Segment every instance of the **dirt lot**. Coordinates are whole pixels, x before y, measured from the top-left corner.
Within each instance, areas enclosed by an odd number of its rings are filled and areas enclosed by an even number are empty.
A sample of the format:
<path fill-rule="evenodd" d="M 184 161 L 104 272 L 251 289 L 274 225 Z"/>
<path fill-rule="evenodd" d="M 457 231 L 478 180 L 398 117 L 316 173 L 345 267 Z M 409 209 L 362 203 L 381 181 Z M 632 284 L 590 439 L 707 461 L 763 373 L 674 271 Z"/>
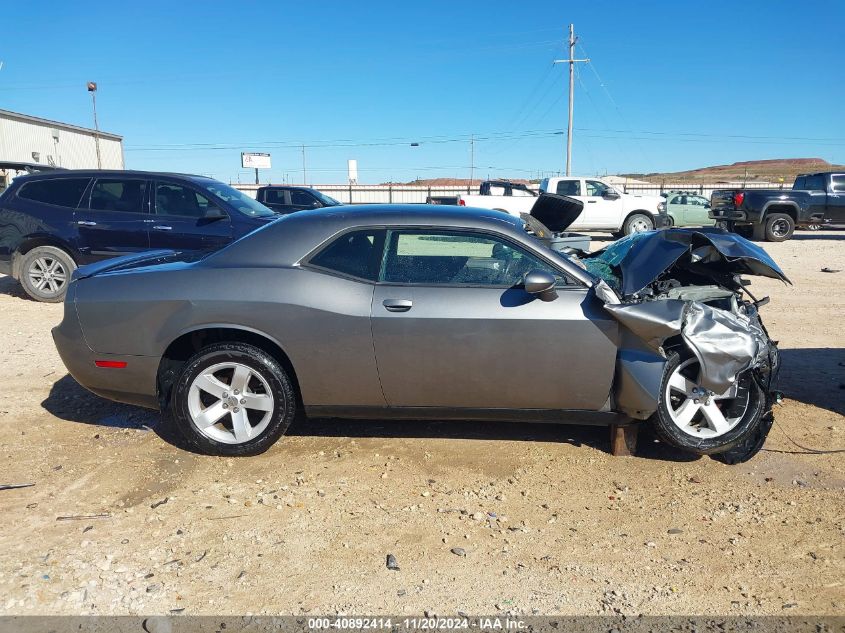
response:
<path fill-rule="evenodd" d="M 612 458 L 605 429 L 507 424 L 320 421 L 300 424 L 264 456 L 235 460 L 201 456 L 180 449 L 156 412 L 110 403 L 84 391 L 67 375 L 48 334 L 61 317 L 61 306 L 30 302 L 9 278 L 0 278 L 4 397 L 0 405 L 0 483 L 35 482 L 35 487 L 0 492 L 4 528 L 0 533 L 0 614 L 151 614 L 181 610 L 190 614 L 286 613 L 513 614 L 845 614 L 845 454 L 809 454 L 787 441 L 784 431 L 803 446 L 845 449 L 845 232 L 799 233 L 791 242 L 766 246 L 794 282 L 794 288 L 755 278 L 752 291 L 773 296 L 762 315 L 783 351 L 782 389 L 787 395 L 764 451 L 747 464 L 729 467 L 710 459 L 685 456 L 641 436 L 641 457 Z M 386 569 L 386 555 L 395 555 L 400 571 Z M 102 514 L 101 518 L 58 520 L 66 516 Z"/>

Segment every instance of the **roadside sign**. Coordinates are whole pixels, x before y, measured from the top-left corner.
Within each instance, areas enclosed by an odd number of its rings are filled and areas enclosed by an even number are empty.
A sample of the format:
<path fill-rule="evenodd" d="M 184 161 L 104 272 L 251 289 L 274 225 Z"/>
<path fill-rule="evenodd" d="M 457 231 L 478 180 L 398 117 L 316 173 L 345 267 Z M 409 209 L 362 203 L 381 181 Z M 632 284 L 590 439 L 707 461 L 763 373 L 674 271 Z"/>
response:
<path fill-rule="evenodd" d="M 242 168 L 261 169 L 271 169 L 271 156 L 269 153 L 241 152 Z"/>

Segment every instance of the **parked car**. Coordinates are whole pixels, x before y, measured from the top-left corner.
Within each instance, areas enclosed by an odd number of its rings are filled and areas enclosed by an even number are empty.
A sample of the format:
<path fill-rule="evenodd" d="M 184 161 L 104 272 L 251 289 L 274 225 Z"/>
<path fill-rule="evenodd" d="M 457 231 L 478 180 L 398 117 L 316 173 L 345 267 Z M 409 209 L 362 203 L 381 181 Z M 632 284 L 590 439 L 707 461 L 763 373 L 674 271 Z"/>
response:
<path fill-rule="evenodd" d="M 715 229 L 655 231 L 633 235 L 579 261 L 555 252 L 530 235 L 521 219 L 486 210 L 416 205 L 366 205 L 291 214 L 218 251 L 199 257 L 164 251 L 93 264 L 79 269 L 68 290 L 63 321 L 52 331 L 60 355 L 76 381 L 106 398 L 168 411 L 191 447 L 220 456 L 262 453 L 283 434 L 299 410 L 316 417 L 549 421 L 588 424 L 625 424 L 648 420 L 666 442 L 688 451 L 719 454 L 725 462 L 746 459 L 760 448 L 772 421 L 767 415 L 777 369 L 777 349 L 758 320 L 757 305 L 738 274 L 755 274 L 787 279 L 767 254 L 739 236 Z"/>
<path fill-rule="evenodd" d="M 234 188 L 207 177 L 153 172 L 93 170 L 60 170 L 17 177 L 0 197 L 0 272 L 19 280 L 27 294 L 40 301 L 57 302 L 62 300 L 72 273 L 77 267 L 107 258 L 162 248 L 184 251 L 209 250 L 219 248 L 276 218 L 272 211 Z"/>
<path fill-rule="evenodd" d="M 710 217 L 726 227 L 757 240 L 780 242 L 790 239 L 796 226 L 807 227 L 824 223 L 845 224 L 845 172 L 824 172 L 797 176 L 791 190 L 736 189 L 716 190 L 711 196 Z"/>
<path fill-rule="evenodd" d="M 670 216 L 672 226 L 680 227 L 687 226 L 713 226 L 716 222 L 709 217 L 710 202 L 706 197 L 687 191 L 670 191 L 660 195 L 666 198 L 666 213 Z"/>
<path fill-rule="evenodd" d="M 540 183 L 539 192 L 558 194 L 577 199 L 585 204 L 584 211 L 570 227 L 574 230 L 592 230 L 609 232 L 617 236 L 668 226 L 669 219 L 665 212 L 665 201 L 658 196 L 645 196 L 620 193 L 612 186 L 598 179 L 575 177 L 546 178 Z M 520 194 L 513 188 L 511 195 L 493 190 L 486 194 L 459 196 L 459 205 L 504 211 L 517 217 L 530 211 L 536 200 L 536 194 L 527 190 Z"/>
<path fill-rule="evenodd" d="M 255 199 L 275 212 L 281 214 L 288 214 L 298 211 L 342 205 L 342 203 L 314 189 L 305 187 L 271 185 L 258 188 Z"/>

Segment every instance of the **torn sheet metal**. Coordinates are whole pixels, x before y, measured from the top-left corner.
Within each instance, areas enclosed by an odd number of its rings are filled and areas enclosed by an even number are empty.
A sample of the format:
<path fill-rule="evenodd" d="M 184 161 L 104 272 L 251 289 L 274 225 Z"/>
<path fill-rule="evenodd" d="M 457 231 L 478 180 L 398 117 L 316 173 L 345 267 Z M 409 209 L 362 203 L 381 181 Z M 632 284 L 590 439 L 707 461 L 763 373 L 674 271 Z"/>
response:
<path fill-rule="evenodd" d="M 734 383 L 738 374 L 761 363 L 766 357 L 768 348 L 767 337 L 760 326 L 744 315 L 738 315 L 697 302 L 690 302 L 685 313 L 682 334 L 684 340 L 699 360 L 701 368 L 699 378 L 699 385 L 715 393 L 723 393 Z"/>
<path fill-rule="evenodd" d="M 770 277 L 789 283 L 788 278 L 767 253 L 759 246 L 734 233 L 715 228 L 673 229 L 632 234 L 583 259 L 584 264 L 588 271 L 601 278 L 624 297 L 638 293 L 673 268 L 681 268 L 707 276 L 723 275 L 728 276 L 747 274 Z"/>
<path fill-rule="evenodd" d="M 733 385 L 738 374 L 761 363 L 767 355 L 768 339 L 762 328 L 748 316 L 736 314 L 695 301 L 663 300 L 623 305 L 604 305 L 606 309 L 621 323 L 653 349 L 659 350 L 668 338 L 680 334 L 686 344 L 700 362 L 699 385 L 715 393 L 723 393 Z"/>
<path fill-rule="evenodd" d="M 683 318 L 687 303 L 680 300 L 665 300 L 623 305 L 608 305 L 604 306 L 615 318 L 654 350 L 659 351 L 667 338 L 679 334 L 683 326 Z"/>

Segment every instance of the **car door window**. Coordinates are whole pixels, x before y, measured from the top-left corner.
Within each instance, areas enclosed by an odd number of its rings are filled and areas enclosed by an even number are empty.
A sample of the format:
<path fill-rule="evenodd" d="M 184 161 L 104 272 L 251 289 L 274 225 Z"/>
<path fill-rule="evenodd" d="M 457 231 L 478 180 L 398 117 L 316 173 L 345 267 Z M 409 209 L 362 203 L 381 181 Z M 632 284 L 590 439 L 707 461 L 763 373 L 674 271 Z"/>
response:
<path fill-rule="evenodd" d="M 307 192 L 297 190 L 293 190 L 290 192 L 291 204 L 296 206 L 311 207 L 316 206 L 316 200 Z"/>
<path fill-rule="evenodd" d="M 526 273 L 532 270 L 544 270 L 555 276 L 559 285 L 567 285 L 567 278 L 552 266 L 536 256 L 506 240 L 492 235 L 473 232 L 463 232 L 411 230 L 407 231 L 391 231 L 382 277 L 382 281 L 390 283 L 455 286 L 477 286 L 510 287 L 521 284 Z"/>
<path fill-rule="evenodd" d="M 207 197 L 192 189 L 182 185 L 166 183 L 157 183 L 155 193 L 155 213 L 159 215 L 180 216 L 194 218 L 203 218 L 212 215 L 219 215 L 220 211 Z"/>
<path fill-rule="evenodd" d="M 556 192 L 558 195 L 573 196 L 577 196 L 581 195 L 580 180 L 570 180 L 568 181 L 559 181 L 556 188 Z"/>
<path fill-rule="evenodd" d="M 41 180 L 25 183 L 16 195 L 21 198 L 47 204 L 73 208 L 77 207 L 90 179 L 72 178 L 62 179 Z"/>
<path fill-rule="evenodd" d="M 603 183 L 598 181 L 590 180 L 585 180 L 586 195 L 592 197 L 602 197 L 609 191 L 609 187 Z"/>
<path fill-rule="evenodd" d="M 675 195 L 669 202 L 669 204 L 676 205 L 684 204 L 682 202 L 682 196 L 678 195 Z"/>
<path fill-rule="evenodd" d="M 133 213 L 142 213 L 147 182 L 143 180 L 131 179 L 98 179 L 95 183 L 91 192 L 89 208 L 93 210 Z"/>
<path fill-rule="evenodd" d="M 833 175 L 832 178 L 832 191 L 837 193 L 841 193 L 845 192 L 845 175 Z"/>
<path fill-rule="evenodd" d="M 321 250 L 308 261 L 308 265 L 345 275 L 371 281 L 376 281 L 382 257 L 385 231 L 381 229 L 366 229 L 343 234 Z"/>

